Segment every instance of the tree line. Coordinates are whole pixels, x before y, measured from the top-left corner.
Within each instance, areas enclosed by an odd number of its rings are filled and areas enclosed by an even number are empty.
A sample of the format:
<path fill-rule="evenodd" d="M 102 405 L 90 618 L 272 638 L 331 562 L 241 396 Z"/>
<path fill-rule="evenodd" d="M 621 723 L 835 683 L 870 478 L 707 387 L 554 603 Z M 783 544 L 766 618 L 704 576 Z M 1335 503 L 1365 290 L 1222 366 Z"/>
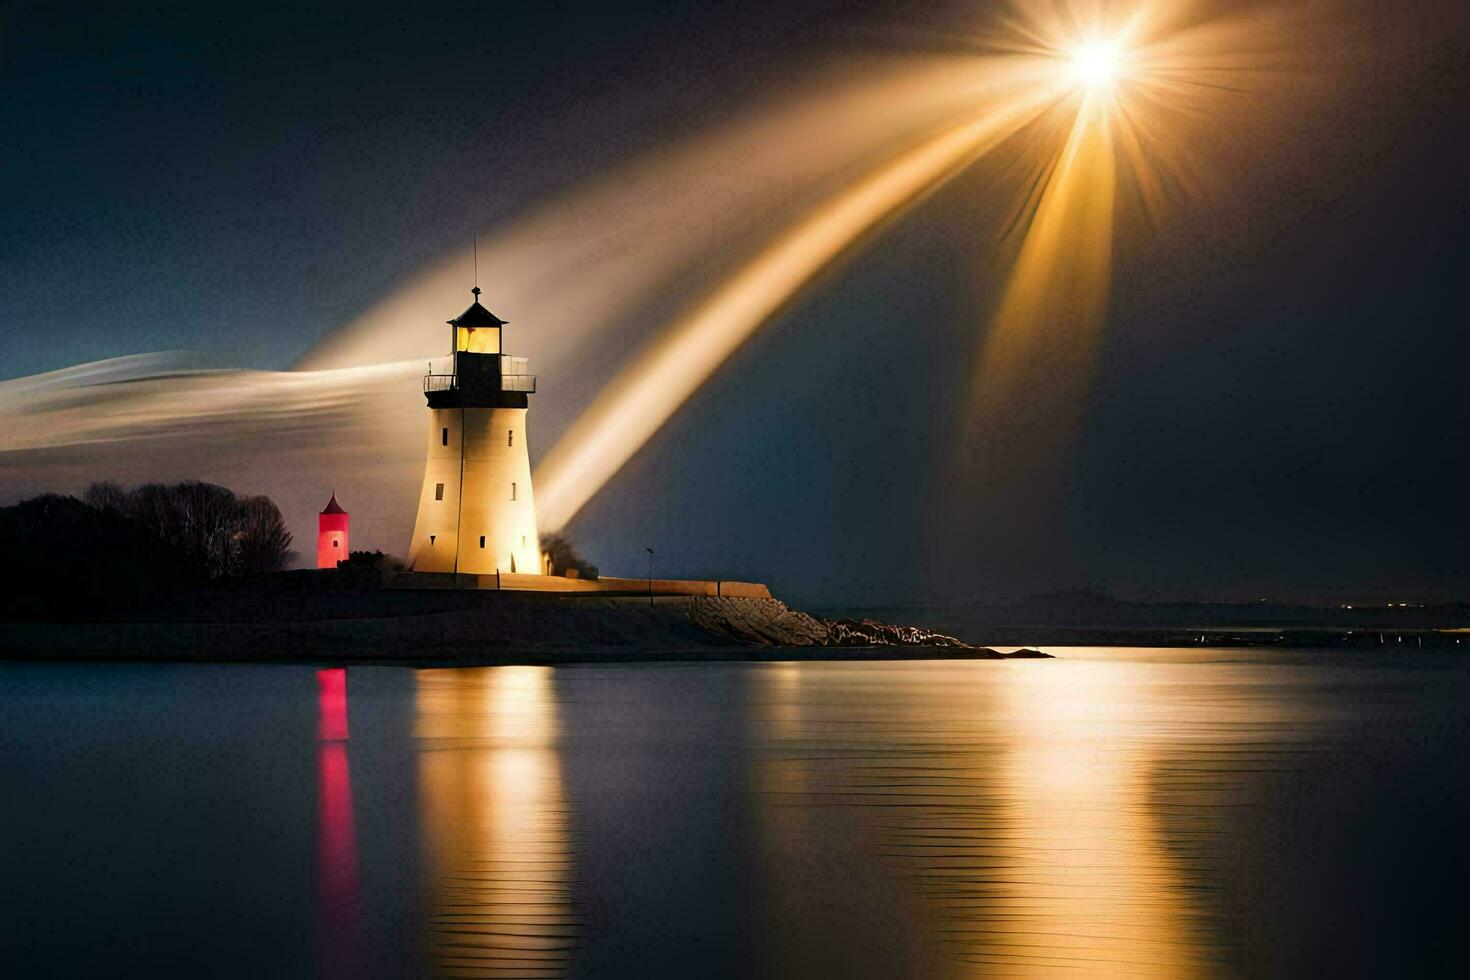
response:
<path fill-rule="evenodd" d="M 0 566 L 5 570 L 7 604 L 33 604 L 45 597 L 107 603 L 161 589 L 199 585 L 212 580 L 283 570 L 294 558 L 291 533 L 274 502 L 266 496 L 238 496 L 227 488 L 197 481 L 170 484 L 149 483 L 128 489 L 112 482 L 93 483 L 81 497 L 46 494 L 0 510 Z"/>

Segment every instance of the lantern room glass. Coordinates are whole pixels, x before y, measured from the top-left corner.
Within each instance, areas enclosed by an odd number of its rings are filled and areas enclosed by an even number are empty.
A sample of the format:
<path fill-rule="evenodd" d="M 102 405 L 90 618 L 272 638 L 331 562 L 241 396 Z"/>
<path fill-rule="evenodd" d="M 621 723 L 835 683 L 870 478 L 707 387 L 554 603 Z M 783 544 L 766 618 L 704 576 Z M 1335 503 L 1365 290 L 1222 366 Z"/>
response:
<path fill-rule="evenodd" d="M 500 354 L 500 327 L 464 327 L 456 327 L 456 351 L 483 354 Z"/>

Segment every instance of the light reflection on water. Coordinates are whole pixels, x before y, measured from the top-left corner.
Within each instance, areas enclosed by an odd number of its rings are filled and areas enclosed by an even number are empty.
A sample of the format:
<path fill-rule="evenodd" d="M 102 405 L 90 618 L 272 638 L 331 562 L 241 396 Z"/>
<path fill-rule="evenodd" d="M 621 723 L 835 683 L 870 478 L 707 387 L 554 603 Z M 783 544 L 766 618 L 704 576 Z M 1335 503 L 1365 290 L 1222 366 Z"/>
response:
<path fill-rule="evenodd" d="M 1084 974 L 1118 976 L 1294 975 L 1303 967 L 1341 965 L 1347 975 L 1373 974 L 1372 962 L 1464 960 L 1464 948 L 1383 913 L 1396 902 L 1353 879 L 1385 874 L 1406 892 L 1439 878 L 1422 860 L 1447 853 L 1433 837 L 1409 848 L 1418 859 L 1406 868 L 1366 853 L 1411 832 L 1395 794 L 1431 794 L 1443 807 L 1435 831 L 1465 816 L 1465 795 L 1437 788 L 1466 742 L 1466 665 L 1315 654 L 1197 651 L 1073 650 L 1054 662 L 989 664 L 775 664 L 756 669 L 752 732 L 757 741 L 768 864 L 820 866 L 824 841 L 860 841 L 861 858 L 885 866 L 895 883 L 895 915 L 926 924 L 927 938 L 943 949 L 910 974 L 960 976 Z M 1413 916 L 1433 919 L 1445 896 L 1416 890 Z M 1348 933 L 1355 919 L 1374 922 L 1377 939 Z M 1361 892 L 1329 893 L 1339 877 Z M 801 887 L 802 877 L 787 873 L 783 885 Z"/>
<path fill-rule="evenodd" d="M 1214 776 L 1190 805 L 1209 822 L 1211 809 L 1231 804 L 1220 796 L 1222 771 L 1270 753 L 1252 734 L 1254 725 L 1286 720 L 1278 706 L 1258 702 L 1219 702 L 1213 715 L 1199 716 L 1197 698 L 1172 707 L 1145 665 L 1074 661 L 1066 664 L 925 665 L 777 665 L 756 674 L 765 709 L 755 728 L 766 743 L 768 812 L 772 824 L 850 821 L 907 890 L 906 898 L 948 951 L 951 975 L 1052 974 L 1062 970 L 1131 975 L 1188 976 L 1208 973 L 1218 953 L 1189 893 L 1187 876 L 1163 845 L 1163 829 L 1151 798 L 1154 769 L 1168 745 L 1208 738 L 1216 753 Z M 1212 687 L 1209 666 L 1193 682 Z M 778 850 L 772 861 L 802 860 Z"/>
<path fill-rule="evenodd" d="M 1451 655 L 1362 652 L 1069 650 L 1056 662 L 794 663 L 471 669 L 15 665 L 0 668 L 0 846 L 0 956 L 11 976 L 169 975 L 188 962 L 215 976 L 743 976 L 804 977 L 1466 975 L 1464 879 L 1470 872 L 1470 792 L 1462 773 L 1470 738 L 1470 663 Z"/>
<path fill-rule="evenodd" d="M 1312 864 L 1325 858 L 1314 841 L 1289 836 L 1317 830 L 1317 807 L 1352 809 L 1379 768 L 1353 773 L 1356 758 L 1384 748 L 1396 759 L 1404 723 L 1464 688 L 1464 670 L 1428 701 L 1438 667 L 1235 653 L 1076 650 L 1054 663 L 786 663 L 695 667 L 529 668 L 420 672 L 416 681 L 422 821 L 429 845 L 431 960 L 443 975 L 637 974 L 914 976 L 1085 975 L 1187 977 L 1245 973 L 1289 975 L 1300 965 L 1327 962 L 1313 947 L 1342 923 L 1314 923 L 1294 908 L 1240 908 L 1240 901 L 1282 891 L 1274 876 L 1305 871 L 1304 897 L 1319 900 Z M 1294 920 L 1300 936 L 1260 927 L 1261 917 Z M 1312 815 L 1277 821 L 1282 794 Z M 590 928 L 580 909 L 600 909 Z"/>
<path fill-rule="evenodd" d="M 556 976 L 565 973 L 577 928 L 569 903 L 572 871 L 566 812 L 557 748 L 557 712 L 550 667 L 521 667 L 422 671 L 417 674 L 416 705 L 421 817 L 426 847 L 425 884 L 429 894 L 430 960 L 437 974 L 448 976 Z"/>

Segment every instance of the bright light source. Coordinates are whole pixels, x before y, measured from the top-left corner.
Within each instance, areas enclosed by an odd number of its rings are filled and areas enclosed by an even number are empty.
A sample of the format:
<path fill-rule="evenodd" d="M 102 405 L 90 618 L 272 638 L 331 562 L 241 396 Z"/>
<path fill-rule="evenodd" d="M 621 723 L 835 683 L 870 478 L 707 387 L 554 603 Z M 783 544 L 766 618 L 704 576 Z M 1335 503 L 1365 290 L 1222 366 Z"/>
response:
<path fill-rule="evenodd" d="M 1073 76 L 1079 85 L 1091 89 L 1110 87 L 1120 75 L 1122 56 L 1121 48 L 1116 42 L 1092 41 L 1078 46 L 1072 52 L 1071 59 Z"/>

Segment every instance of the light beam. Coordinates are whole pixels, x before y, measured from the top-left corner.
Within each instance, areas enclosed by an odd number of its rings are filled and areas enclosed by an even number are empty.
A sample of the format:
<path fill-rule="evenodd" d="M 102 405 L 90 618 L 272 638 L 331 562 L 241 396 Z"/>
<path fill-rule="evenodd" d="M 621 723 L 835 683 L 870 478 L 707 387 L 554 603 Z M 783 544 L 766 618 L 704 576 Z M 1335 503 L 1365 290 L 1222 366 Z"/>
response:
<path fill-rule="evenodd" d="M 670 327 L 604 389 L 542 461 L 534 473 L 542 528 L 559 531 L 745 340 L 817 274 L 878 223 L 926 193 L 1025 126 L 1040 113 L 1055 95 L 1028 73 L 1020 73 L 1026 84 L 1007 92 L 960 125 L 941 132 L 838 194 L 810 213 L 746 263 L 714 291 Z"/>

